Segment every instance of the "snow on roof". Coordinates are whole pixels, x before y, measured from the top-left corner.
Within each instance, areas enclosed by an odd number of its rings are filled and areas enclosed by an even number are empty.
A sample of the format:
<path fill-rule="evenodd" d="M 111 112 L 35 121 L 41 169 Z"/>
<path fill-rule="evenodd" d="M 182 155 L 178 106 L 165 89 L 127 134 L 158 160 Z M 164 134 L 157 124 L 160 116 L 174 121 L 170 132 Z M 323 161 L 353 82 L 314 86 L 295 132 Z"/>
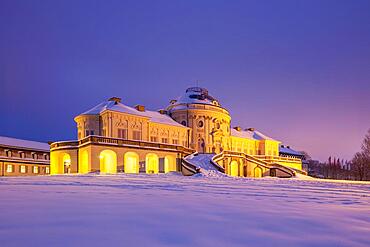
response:
<path fill-rule="evenodd" d="M 171 125 L 182 127 L 184 127 L 184 126 L 178 123 L 166 114 L 162 114 L 156 111 L 144 110 L 146 111 L 140 111 L 132 107 L 130 107 L 119 102 L 115 101 L 108 100 L 101 103 L 87 111 L 80 114 L 81 115 L 97 115 L 107 110 L 115 111 L 143 117 L 149 118 L 152 122 Z"/>
<path fill-rule="evenodd" d="M 204 104 L 211 105 L 220 106 L 220 103 L 214 98 L 208 94 L 208 90 L 204 88 L 196 87 L 192 87 L 187 89 L 185 93 L 176 100 L 174 102 L 173 101 L 169 107 L 179 109 L 179 107 L 181 108 L 180 104 Z"/>
<path fill-rule="evenodd" d="M 235 137 L 251 139 L 256 140 L 270 140 L 277 141 L 272 138 L 265 135 L 258 131 L 254 130 L 253 131 L 249 130 L 244 130 L 239 131 L 234 129 L 231 129 L 231 136 L 235 136 Z"/>
<path fill-rule="evenodd" d="M 302 156 L 304 155 L 300 152 L 294 150 L 289 147 L 281 145 L 279 147 L 279 152 L 282 153 L 294 155 Z"/>
<path fill-rule="evenodd" d="M 50 150 L 49 144 L 40 142 L 26 140 L 13 138 L 10 137 L 0 136 L 0 145 L 2 145 L 12 147 L 16 147 L 34 149 L 48 151 Z"/>

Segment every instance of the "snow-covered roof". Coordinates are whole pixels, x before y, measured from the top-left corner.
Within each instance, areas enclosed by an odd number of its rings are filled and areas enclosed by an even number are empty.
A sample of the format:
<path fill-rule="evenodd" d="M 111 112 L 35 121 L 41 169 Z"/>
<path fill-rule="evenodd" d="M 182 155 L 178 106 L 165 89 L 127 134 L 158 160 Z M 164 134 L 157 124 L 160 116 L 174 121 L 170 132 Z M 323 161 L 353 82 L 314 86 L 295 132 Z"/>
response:
<path fill-rule="evenodd" d="M 231 129 L 231 136 L 233 136 L 241 138 L 245 138 L 255 140 L 270 140 L 277 141 L 272 138 L 265 135 L 258 131 L 254 130 L 243 130 L 239 131 L 235 129 Z"/>
<path fill-rule="evenodd" d="M 10 137 L 0 136 L 0 145 L 12 147 L 26 148 L 31 149 L 43 150 L 44 151 L 49 151 L 50 149 L 49 145 L 46 143 L 39 142 L 26 140 L 13 138 Z"/>
<path fill-rule="evenodd" d="M 181 105 L 188 104 L 204 104 L 209 105 L 220 106 L 220 105 L 219 101 L 210 95 L 208 94 L 208 90 L 204 88 L 196 87 L 192 87 L 187 89 L 185 93 L 175 100 L 170 103 L 172 104 L 168 107 L 174 110 L 174 108 L 178 109 Z"/>
<path fill-rule="evenodd" d="M 303 156 L 304 155 L 300 152 L 294 150 L 289 147 L 281 145 L 279 147 L 279 152 L 281 153 L 295 155 L 299 156 Z"/>
<path fill-rule="evenodd" d="M 125 105 L 120 102 L 112 100 L 108 100 L 101 103 L 87 111 L 80 114 L 81 115 L 98 115 L 102 113 L 107 110 L 108 110 L 125 113 L 139 116 L 149 118 L 151 122 L 172 125 L 174 126 L 185 127 L 179 123 L 178 123 L 166 114 L 162 114 L 156 111 L 144 110 L 146 111 L 140 111 L 135 108 Z"/>

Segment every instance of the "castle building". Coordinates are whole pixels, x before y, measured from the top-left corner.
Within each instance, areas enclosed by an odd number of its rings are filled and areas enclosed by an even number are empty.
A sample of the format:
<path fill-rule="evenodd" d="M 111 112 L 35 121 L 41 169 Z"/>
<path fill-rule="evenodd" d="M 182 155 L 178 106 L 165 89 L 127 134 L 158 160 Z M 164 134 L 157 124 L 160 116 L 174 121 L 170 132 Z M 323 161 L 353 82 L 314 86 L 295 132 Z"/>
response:
<path fill-rule="evenodd" d="M 302 163 L 299 157 L 284 156 L 279 152 L 280 142 L 271 138 L 252 128 L 243 129 L 239 127 L 231 128 L 231 117 L 227 109 L 223 108 L 218 100 L 211 96 L 206 89 L 197 87 L 187 88 L 185 93 L 176 100 L 172 100 L 167 108 L 157 111 L 149 111 L 142 105 L 130 107 L 122 103 L 120 98 L 114 97 L 101 103 L 89 110 L 80 114 L 74 119 L 77 125 L 77 140 L 51 143 L 51 174 L 100 172 L 113 174 L 118 172 L 131 173 L 164 173 L 174 171 L 182 171 L 185 175 L 198 172 L 197 164 L 192 163 L 187 157 L 195 157 L 188 155 L 196 153 L 201 154 L 212 153 L 210 162 L 228 174 L 234 176 L 246 176 L 259 177 L 268 175 L 283 176 L 290 176 L 294 173 L 302 171 Z"/>
<path fill-rule="evenodd" d="M 0 136 L 0 176 L 24 176 L 45 175 L 50 174 L 49 145 L 46 143 L 17 139 L 8 137 Z"/>

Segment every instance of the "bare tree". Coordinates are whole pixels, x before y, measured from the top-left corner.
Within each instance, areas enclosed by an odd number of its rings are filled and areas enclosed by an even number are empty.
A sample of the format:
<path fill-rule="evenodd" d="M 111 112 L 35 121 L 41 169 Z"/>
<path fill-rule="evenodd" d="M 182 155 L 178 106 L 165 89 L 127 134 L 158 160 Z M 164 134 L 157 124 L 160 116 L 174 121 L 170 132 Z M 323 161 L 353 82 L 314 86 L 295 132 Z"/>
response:
<path fill-rule="evenodd" d="M 361 151 L 356 153 L 351 163 L 351 169 L 356 177 L 360 180 L 370 180 L 370 129 L 369 129 L 367 134 L 365 137 L 361 147 Z"/>

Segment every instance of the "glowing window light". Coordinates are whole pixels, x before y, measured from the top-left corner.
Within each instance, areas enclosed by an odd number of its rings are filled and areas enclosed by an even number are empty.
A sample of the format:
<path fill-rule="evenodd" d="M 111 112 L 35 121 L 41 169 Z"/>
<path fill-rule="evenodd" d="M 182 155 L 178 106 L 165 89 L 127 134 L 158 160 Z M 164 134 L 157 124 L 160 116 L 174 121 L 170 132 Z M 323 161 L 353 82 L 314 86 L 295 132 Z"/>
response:
<path fill-rule="evenodd" d="M 127 173 L 139 173 L 139 155 L 134 152 L 127 152 L 124 157 L 124 172 Z"/>
<path fill-rule="evenodd" d="M 108 173 L 113 174 L 117 172 L 117 161 L 116 154 L 114 151 L 110 150 L 105 150 L 101 152 L 99 156 L 100 160 L 100 172 L 104 173 Z"/>
<path fill-rule="evenodd" d="M 171 155 L 167 155 L 167 157 L 166 155 L 164 160 L 165 168 L 165 173 L 172 172 L 172 171 L 176 171 L 176 159 L 175 157 Z"/>
<path fill-rule="evenodd" d="M 235 176 L 235 177 L 239 175 L 238 162 L 236 161 L 232 161 L 230 164 L 230 176 Z"/>
<path fill-rule="evenodd" d="M 256 167 L 254 170 L 254 177 L 262 177 L 262 169 L 260 167 Z"/>
<path fill-rule="evenodd" d="M 157 174 L 159 171 L 159 160 L 157 155 L 155 154 L 147 154 L 146 159 L 146 173 L 153 174 Z"/>

